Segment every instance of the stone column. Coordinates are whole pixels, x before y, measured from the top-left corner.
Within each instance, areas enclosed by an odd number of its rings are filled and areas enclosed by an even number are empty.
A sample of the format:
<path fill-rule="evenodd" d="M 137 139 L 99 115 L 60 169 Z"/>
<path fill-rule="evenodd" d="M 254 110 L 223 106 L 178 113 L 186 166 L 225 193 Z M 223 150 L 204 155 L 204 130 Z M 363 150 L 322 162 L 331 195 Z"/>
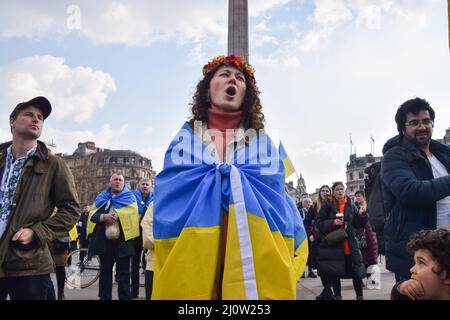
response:
<path fill-rule="evenodd" d="M 229 0 L 228 34 L 228 55 L 234 54 L 243 57 L 248 63 L 249 61 L 248 28 L 248 0 Z"/>

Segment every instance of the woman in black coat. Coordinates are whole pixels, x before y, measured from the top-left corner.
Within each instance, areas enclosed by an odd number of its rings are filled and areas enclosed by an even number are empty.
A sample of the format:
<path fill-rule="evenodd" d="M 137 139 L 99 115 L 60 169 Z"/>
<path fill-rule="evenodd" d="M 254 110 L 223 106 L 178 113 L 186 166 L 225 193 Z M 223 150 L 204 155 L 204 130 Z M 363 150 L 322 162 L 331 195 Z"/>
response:
<path fill-rule="evenodd" d="M 317 261 L 318 274 L 333 284 L 334 293 L 335 299 L 342 299 L 340 289 L 340 278 L 352 278 L 356 294 L 358 299 L 363 299 L 362 284 L 362 278 L 366 276 L 366 271 L 362 261 L 361 253 L 359 249 L 355 238 L 353 229 L 364 227 L 368 219 L 364 209 L 358 210 L 350 199 L 345 194 L 345 188 L 342 182 L 335 182 L 332 186 L 332 191 L 333 195 L 328 197 L 323 205 L 317 215 L 317 226 L 319 231 L 323 236 L 322 241 L 318 244 Z M 332 236 L 329 234 L 338 229 L 344 229 L 345 238 L 339 240 L 335 243 L 331 242 L 331 239 L 327 240 L 327 236 Z M 339 213 L 344 213 L 342 218 L 335 216 Z"/>

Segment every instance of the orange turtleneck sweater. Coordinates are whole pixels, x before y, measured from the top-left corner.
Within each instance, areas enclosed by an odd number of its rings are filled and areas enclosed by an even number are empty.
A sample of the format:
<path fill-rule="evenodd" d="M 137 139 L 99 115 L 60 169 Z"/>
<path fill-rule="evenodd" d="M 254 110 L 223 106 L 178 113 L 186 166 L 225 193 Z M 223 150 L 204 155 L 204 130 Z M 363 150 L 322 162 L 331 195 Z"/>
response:
<path fill-rule="evenodd" d="M 215 144 L 219 157 L 222 162 L 225 160 L 226 145 L 234 138 L 234 130 L 239 129 L 242 117 L 242 111 L 228 112 L 220 111 L 216 109 L 210 108 L 208 111 L 208 129 L 210 129 L 210 133 L 211 137 Z"/>
<path fill-rule="evenodd" d="M 230 112 L 225 112 L 210 108 L 208 111 L 208 124 L 207 124 L 211 137 L 214 142 L 220 160 L 223 162 L 225 159 L 226 146 L 234 137 L 234 131 L 240 127 L 242 116 L 242 111 Z M 220 270 L 218 270 L 212 296 L 212 300 L 221 300 L 222 283 L 224 259 L 225 259 L 225 252 L 227 235 L 228 219 L 228 214 L 222 209 L 222 223 L 221 228 L 220 251 Z"/>

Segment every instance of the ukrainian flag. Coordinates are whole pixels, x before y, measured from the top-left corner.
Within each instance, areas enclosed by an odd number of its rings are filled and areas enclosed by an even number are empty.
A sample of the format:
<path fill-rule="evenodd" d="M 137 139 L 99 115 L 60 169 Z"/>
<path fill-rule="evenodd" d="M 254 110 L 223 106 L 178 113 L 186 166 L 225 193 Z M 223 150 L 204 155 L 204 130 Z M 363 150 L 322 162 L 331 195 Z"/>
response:
<path fill-rule="evenodd" d="M 72 241 L 76 241 L 78 237 L 78 233 L 76 225 L 69 231 L 69 233 L 68 234 L 71 240 Z"/>
<path fill-rule="evenodd" d="M 143 198 L 142 191 L 138 188 L 137 188 L 134 193 L 137 202 L 139 214 L 142 216 L 146 215 L 145 214 L 145 210 L 143 209 L 148 209 L 148 208 L 150 204 L 153 200 L 153 194 L 151 191 L 145 203 L 143 200 Z"/>
<path fill-rule="evenodd" d="M 98 195 L 89 213 L 88 224 L 88 236 L 93 232 L 96 224 L 90 220 L 92 215 L 109 202 L 115 210 L 118 216 L 124 235 L 125 241 L 138 237 L 139 237 L 139 223 L 140 217 L 138 211 L 138 206 L 134 194 L 125 185 L 124 189 L 113 197 L 109 187 L 107 188 Z"/>
<path fill-rule="evenodd" d="M 155 263 L 152 299 L 211 299 L 219 262 L 222 210 L 228 211 L 228 223 L 222 284 L 222 299 L 296 299 L 296 283 L 306 266 L 307 250 L 306 234 L 298 211 L 285 191 L 284 166 L 275 147 L 268 136 L 264 134 L 255 135 L 246 146 L 235 151 L 232 164 L 216 164 L 213 157 L 202 142 L 193 132 L 189 124 L 185 124 L 167 149 L 163 171 L 155 179 L 154 213 Z"/>
<path fill-rule="evenodd" d="M 280 158 L 282 159 L 285 169 L 285 178 L 287 179 L 291 174 L 295 172 L 294 166 L 293 165 L 284 148 L 284 147 L 280 141 L 279 150 Z"/>

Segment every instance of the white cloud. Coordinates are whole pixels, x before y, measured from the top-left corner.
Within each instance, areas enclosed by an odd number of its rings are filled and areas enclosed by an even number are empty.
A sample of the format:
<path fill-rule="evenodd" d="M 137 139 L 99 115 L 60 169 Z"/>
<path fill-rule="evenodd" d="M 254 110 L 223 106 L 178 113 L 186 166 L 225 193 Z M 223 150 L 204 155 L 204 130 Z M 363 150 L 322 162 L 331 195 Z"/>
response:
<path fill-rule="evenodd" d="M 266 21 L 261 21 L 263 22 L 258 23 L 254 28 L 255 31 L 267 31 L 268 29 Z"/>
<path fill-rule="evenodd" d="M 25 101 L 41 94 L 49 99 L 53 107 L 52 114 L 57 118 L 71 118 L 77 122 L 82 122 L 90 119 L 93 112 L 105 105 L 108 94 L 116 89 L 114 81 L 109 74 L 102 71 L 80 66 L 72 68 L 67 65 L 64 58 L 48 55 L 44 56 L 35 56 L 17 60 L 0 67 L 0 92 L 4 100 L 10 102 Z"/>
<path fill-rule="evenodd" d="M 294 164 L 298 174 L 300 174 L 304 177 L 308 192 L 314 192 L 315 188 L 325 184 L 331 184 L 332 181 L 345 181 L 345 164 L 348 160 L 349 146 L 338 142 L 327 142 L 319 141 L 308 146 L 304 149 L 300 150 L 293 150 L 291 160 L 295 161 Z"/>
<path fill-rule="evenodd" d="M 74 2 L 67 0 L 59 1 L 57 6 L 52 0 L 44 0 L 37 2 L 21 0 L 1 3 L 0 18 L 0 37 L 6 38 L 15 37 L 24 37 L 36 39 L 51 36 L 61 37 L 74 33 L 86 37 L 96 44 L 125 44 L 131 46 L 149 45 L 156 41 L 174 39 L 181 43 L 194 43 L 199 42 L 209 37 L 215 38 L 219 42 L 223 42 L 226 37 L 228 10 L 228 1 L 192 0 L 188 1 L 180 0 L 163 1 L 157 0 L 111 1 L 98 1 L 94 2 L 82 0 L 75 2 L 80 12 L 80 29 L 69 30 L 67 26 L 69 20 L 73 18 L 73 14 L 66 11 Z M 262 15 L 273 7 L 285 5 L 290 0 L 252 0 L 249 4 L 249 14 L 254 17 Z M 17 19 L 17 12 L 20 12 L 20 19 Z"/>
<path fill-rule="evenodd" d="M 309 148 L 304 151 L 305 155 L 310 156 L 310 155 L 314 156 L 319 155 L 324 157 L 324 158 L 332 160 L 334 156 L 339 156 L 348 154 L 348 145 L 341 144 L 337 142 L 318 142 L 314 144 Z"/>
<path fill-rule="evenodd" d="M 56 153 L 72 154 L 75 150 L 79 142 L 95 141 L 97 146 L 96 135 L 91 131 L 88 130 L 84 131 L 69 131 L 57 128 L 44 128 L 43 133 L 40 139 L 48 143 L 53 142 L 56 146 Z"/>
<path fill-rule="evenodd" d="M 100 1 L 94 2 L 83 0 L 76 3 L 80 13 L 80 28 L 73 30 L 67 29 L 67 24 L 72 15 L 66 11 L 73 3 L 69 1 L 59 1 L 57 6 L 53 1 L 47 0 L 33 2 L 21 0 L 3 4 L 0 13 L 0 37 L 15 37 L 40 38 L 48 36 L 64 36 L 74 33 L 85 37 L 98 44 L 125 44 L 131 46 L 148 45 L 156 41 L 176 39 L 180 42 L 196 42 L 211 34 L 215 36 L 225 34 L 223 28 L 226 24 L 227 12 L 227 3 L 222 1 L 210 1 L 202 0 L 180 1 L 139 0 L 129 1 Z M 17 12 L 20 12 L 21 19 L 17 19 Z"/>
<path fill-rule="evenodd" d="M 151 136 L 155 130 L 155 129 L 151 127 L 146 127 L 148 128 L 144 128 L 143 133 L 146 136 Z"/>
<path fill-rule="evenodd" d="M 333 29 L 342 24 L 349 21 L 353 18 L 353 14 L 347 6 L 345 0 L 337 0 L 333 1 L 325 0 L 316 0 L 315 3 L 316 7 L 313 16 L 309 19 L 320 27 Z"/>
<path fill-rule="evenodd" d="M 58 9 L 50 8 L 50 1 L 25 1 L 2 1 L 0 5 L 0 38 L 25 37 L 35 39 L 39 39 L 52 34 L 61 34 L 69 32 L 65 27 L 66 14 L 65 9 L 61 9 L 58 15 Z"/>
<path fill-rule="evenodd" d="M 189 52 L 189 57 L 196 63 L 200 64 L 204 63 L 207 59 L 204 52 L 204 48 L 203 43 L 199 42 L 192 46 Z"/>
<path fill-rule="evenodd" d="M 117 128 L 113 127 L 112 125 L 107 123 L 103 125 L 101 130 L 97 135 L 95 140 L 98 145 L 104 148 L 118 148 L 123 149 L 120 138 L 124 136 L 128 128 L 128 124 L 124 124 Z"/>
<path fill-rule="evenodd" d="M 136 150 L 137 152 L 146 157 L 150 159 L 151 159 L 153 168 L 158 174 L 161 171 L 164 165 L 164 159 L 166 150 L 167 152 L 167 147 L 165 146 L 159 146 L 161 147 L 149 148 L 145 148 L 140 150 Z"/>
<path fill-rule="evenodd" d="M 79 142 L 94 141 L 97 147 L 109 149 L 128 149 L 128 147 L 122 147 L 123 139 L 128 129 L 128 124 L 124 124 L 120 127 L 116 129 L 110 123 L 104 123 L 98 132 L 94 132 L 90 130 L 80 130 L 70 131 L 58 128 L 43 129 L 42 140 L 48 142 L 53 141 L 56 145 L 56 149 L 58 153 L 66 153 L 71 154 L 76 148 Z"/>
<path fill-rule="evenodd" d="M 298 42 L 302 44 L 299 49 L 306 52 L 317 49 L 321 44 L 325 42 L 334 34 L 335 30 L 348 24 L 362 25 L 369 29 L 380 29 L 384 20 L 390 17 L 407 21 L 416 24 L 423 25 L 427 19 L 427 15 L 408 3 L 398 0 L 314 0 L 315 8 L 313 14 L 307 18 L 312 23 L 312 28 L 303 35 L 302 41 Z"/>
<path fill-rule="evenodd" d="M 286 5 L 290 0 L 250 0 L 248 4 L 249 15 L 253 17 L 261 16 L 262 15 L 266 14 L 266 12 L 274 8 L 275 7 Z"/>
<path fill-rule="evenodd" d="M 277 45 L 278 43 L 278 41 L 276 37 L 262 34 L 253 34 L 252 37 L 252 48 L 254 49 L 261 46 L 268 44 L 272 44 Z"/>
<path fill-rule="evenodd" d="M 10 131 L 8 131 L 0 129 L 0 143 L 2 143 L 8 141 L 12 139 Z"/>

